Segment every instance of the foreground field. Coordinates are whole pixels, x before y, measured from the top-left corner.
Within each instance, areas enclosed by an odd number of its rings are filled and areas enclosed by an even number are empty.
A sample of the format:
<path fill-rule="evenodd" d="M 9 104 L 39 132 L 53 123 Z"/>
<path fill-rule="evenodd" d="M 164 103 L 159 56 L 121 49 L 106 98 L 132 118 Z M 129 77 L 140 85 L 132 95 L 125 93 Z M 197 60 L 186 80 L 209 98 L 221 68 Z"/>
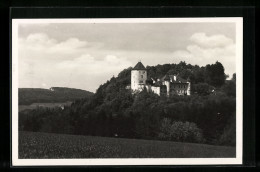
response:
<path fill-rule="evenodd" d="M 19 132 L 19 158 L 23 159 L 24 158 L 205 158 L 228 157 L 235 157 L 235 148 L 231 147 L 213 146 L 209 145 L 188 143 L 172 142 L 162 141 L 142 140 L 132 139 L 110 138 L 105 137 L 83 136 L 68 135 L 30 132 Z"/>

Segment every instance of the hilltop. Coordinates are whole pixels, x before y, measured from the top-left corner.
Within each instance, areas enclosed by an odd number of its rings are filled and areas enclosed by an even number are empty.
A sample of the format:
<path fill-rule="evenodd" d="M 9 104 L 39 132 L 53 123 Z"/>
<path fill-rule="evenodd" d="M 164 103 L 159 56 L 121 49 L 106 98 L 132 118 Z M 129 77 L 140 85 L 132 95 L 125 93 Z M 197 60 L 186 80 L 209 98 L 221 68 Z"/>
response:
<path fill-rule="evenodd" d="M 73 101 L 77 99 L 86 98 L 92 96 L 94 93 L 87 91 L 79 89 L 62 87 L 51 87 L 50 89 L 36 88 L 19 88 L 18 92 L 19 96 L 19 105 L 29 105 L 33 103 L 58 103 L 62 102 Z"/>
<path fill-rule="evenodd" d="M 191 96 L 161 96 L 145 90 L 134 96 L 130 90 L 125 88 L 131 83 L 131 67 L 120 72 L 117 77 L 113 77 L 105 83 L 99 86 L 95 94 L 88 99 L 77 100 L 69 107 L 62 109 L 46 109 L 42 108 L 19 113 L 19 131 L 26 131 L 43 132 L 80 135 L 114 137 L 137 139 L 162 140 L 181 142 L 204 143 L 208 144 L 236 146 L 236 83 L 234 74 L 231 81 L 227 82 L 222 64 L 218 62 L 204 66 L 191 65 L 181 61 L 179 64 L 168 64 L 153 66 L 146 66 L 148 75 L 147 78 L 159 78 L 167 74 L 179 74 L 181 78 L 185 79 L 189 78 L 191 82 Z M 214 93 L 211 92 L 214 88 Z"/>

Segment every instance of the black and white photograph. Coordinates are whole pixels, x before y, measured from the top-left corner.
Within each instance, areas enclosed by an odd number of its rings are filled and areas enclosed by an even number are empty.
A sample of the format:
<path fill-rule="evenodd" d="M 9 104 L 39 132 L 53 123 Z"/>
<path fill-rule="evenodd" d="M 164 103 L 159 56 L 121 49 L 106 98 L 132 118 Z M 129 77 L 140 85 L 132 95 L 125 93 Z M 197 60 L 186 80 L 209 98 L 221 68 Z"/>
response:
<path fill-rule="evenodd" d="M 31 166 L 40 165 L 181 165 L 222 164 L 242 164 L 243 92 L 242 47 L 243 30 L 242 23 L 244 19 L 240 17 L 224 18 L 165 18 L 91 19 L 12 19 L 12 164 L 20 166 L 27 165 Z"/>

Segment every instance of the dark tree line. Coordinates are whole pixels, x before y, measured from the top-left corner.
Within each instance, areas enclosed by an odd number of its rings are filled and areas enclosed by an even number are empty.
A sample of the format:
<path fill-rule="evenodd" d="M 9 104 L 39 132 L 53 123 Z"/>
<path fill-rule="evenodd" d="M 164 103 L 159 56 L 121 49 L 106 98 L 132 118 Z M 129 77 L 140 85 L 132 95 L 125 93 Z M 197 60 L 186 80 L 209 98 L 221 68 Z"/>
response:
<path fill-rule="evenodd" d="M 78 89 L 61 87 L 52 87 L 52 90 L 48 89 L 36 88 L 19 88 L 19 105 L 29 105 L 33 103 L 52 103 L 59 102 L 57 103 L 69 101 L 74 101 L 75 99 L 89 97 L 93 95 L 93 93 L 88 91 Z"/>
<path fill-rule="evenodd" d="M 169 73 L 173 73 L 178 72 L 184 78 L 190 78 L 191 82 L 195 85 L 192 89 L 196 89 L 197 93 L 190 96 L 173 96 L 169 98 L 150 93 L 145 90 L 136 95 L 132 95 L 130 90 L 125 89 L 126 85 L 130 84 L 131 68 L 126 69 L 119 73 L 118 77 L 113 77 L 108 81 L 99 87 L 95 95 L 87 99 L 81 99 L 74 102 L 71 107 L 67 107 L 63 110 L 58 108 L 54 109 L 41 108 L 20 112 L 19 117 L 19 130 L 75 134 L 99 136 L 167 140 L 189 142 L 194 142 L 223 145 L 235 145 L 235 119 L 236 109 L 235 86 L 235 77 L 229 81 L 225 81 L 224 67 L 218 62 L 215 64 L 204 67 L 194 66 L 182 62 L 178 64 L 172 64 L 160 65 L 153 67 L 147 67 L 149 76 L 159 77 Z M 213 95 L 211 91 L 213 88 L 217 90 Z"/>

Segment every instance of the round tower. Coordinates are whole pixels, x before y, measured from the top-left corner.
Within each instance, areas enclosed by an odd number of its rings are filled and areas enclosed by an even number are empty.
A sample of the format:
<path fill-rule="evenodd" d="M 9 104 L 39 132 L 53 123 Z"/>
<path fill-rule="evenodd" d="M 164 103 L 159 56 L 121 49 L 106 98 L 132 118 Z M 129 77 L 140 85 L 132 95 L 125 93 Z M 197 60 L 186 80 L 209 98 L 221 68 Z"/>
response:
<path fill-rule="evenodd" d="M 140 90 L 144 89 L 145 84 L 146 86 L 147 75 L 147 71 L 143 64 L 140 62 L 139 61 L 133 69 L 132 68 L 131 75 L 131 89 L 134 91 L 142 91 Z"/>

